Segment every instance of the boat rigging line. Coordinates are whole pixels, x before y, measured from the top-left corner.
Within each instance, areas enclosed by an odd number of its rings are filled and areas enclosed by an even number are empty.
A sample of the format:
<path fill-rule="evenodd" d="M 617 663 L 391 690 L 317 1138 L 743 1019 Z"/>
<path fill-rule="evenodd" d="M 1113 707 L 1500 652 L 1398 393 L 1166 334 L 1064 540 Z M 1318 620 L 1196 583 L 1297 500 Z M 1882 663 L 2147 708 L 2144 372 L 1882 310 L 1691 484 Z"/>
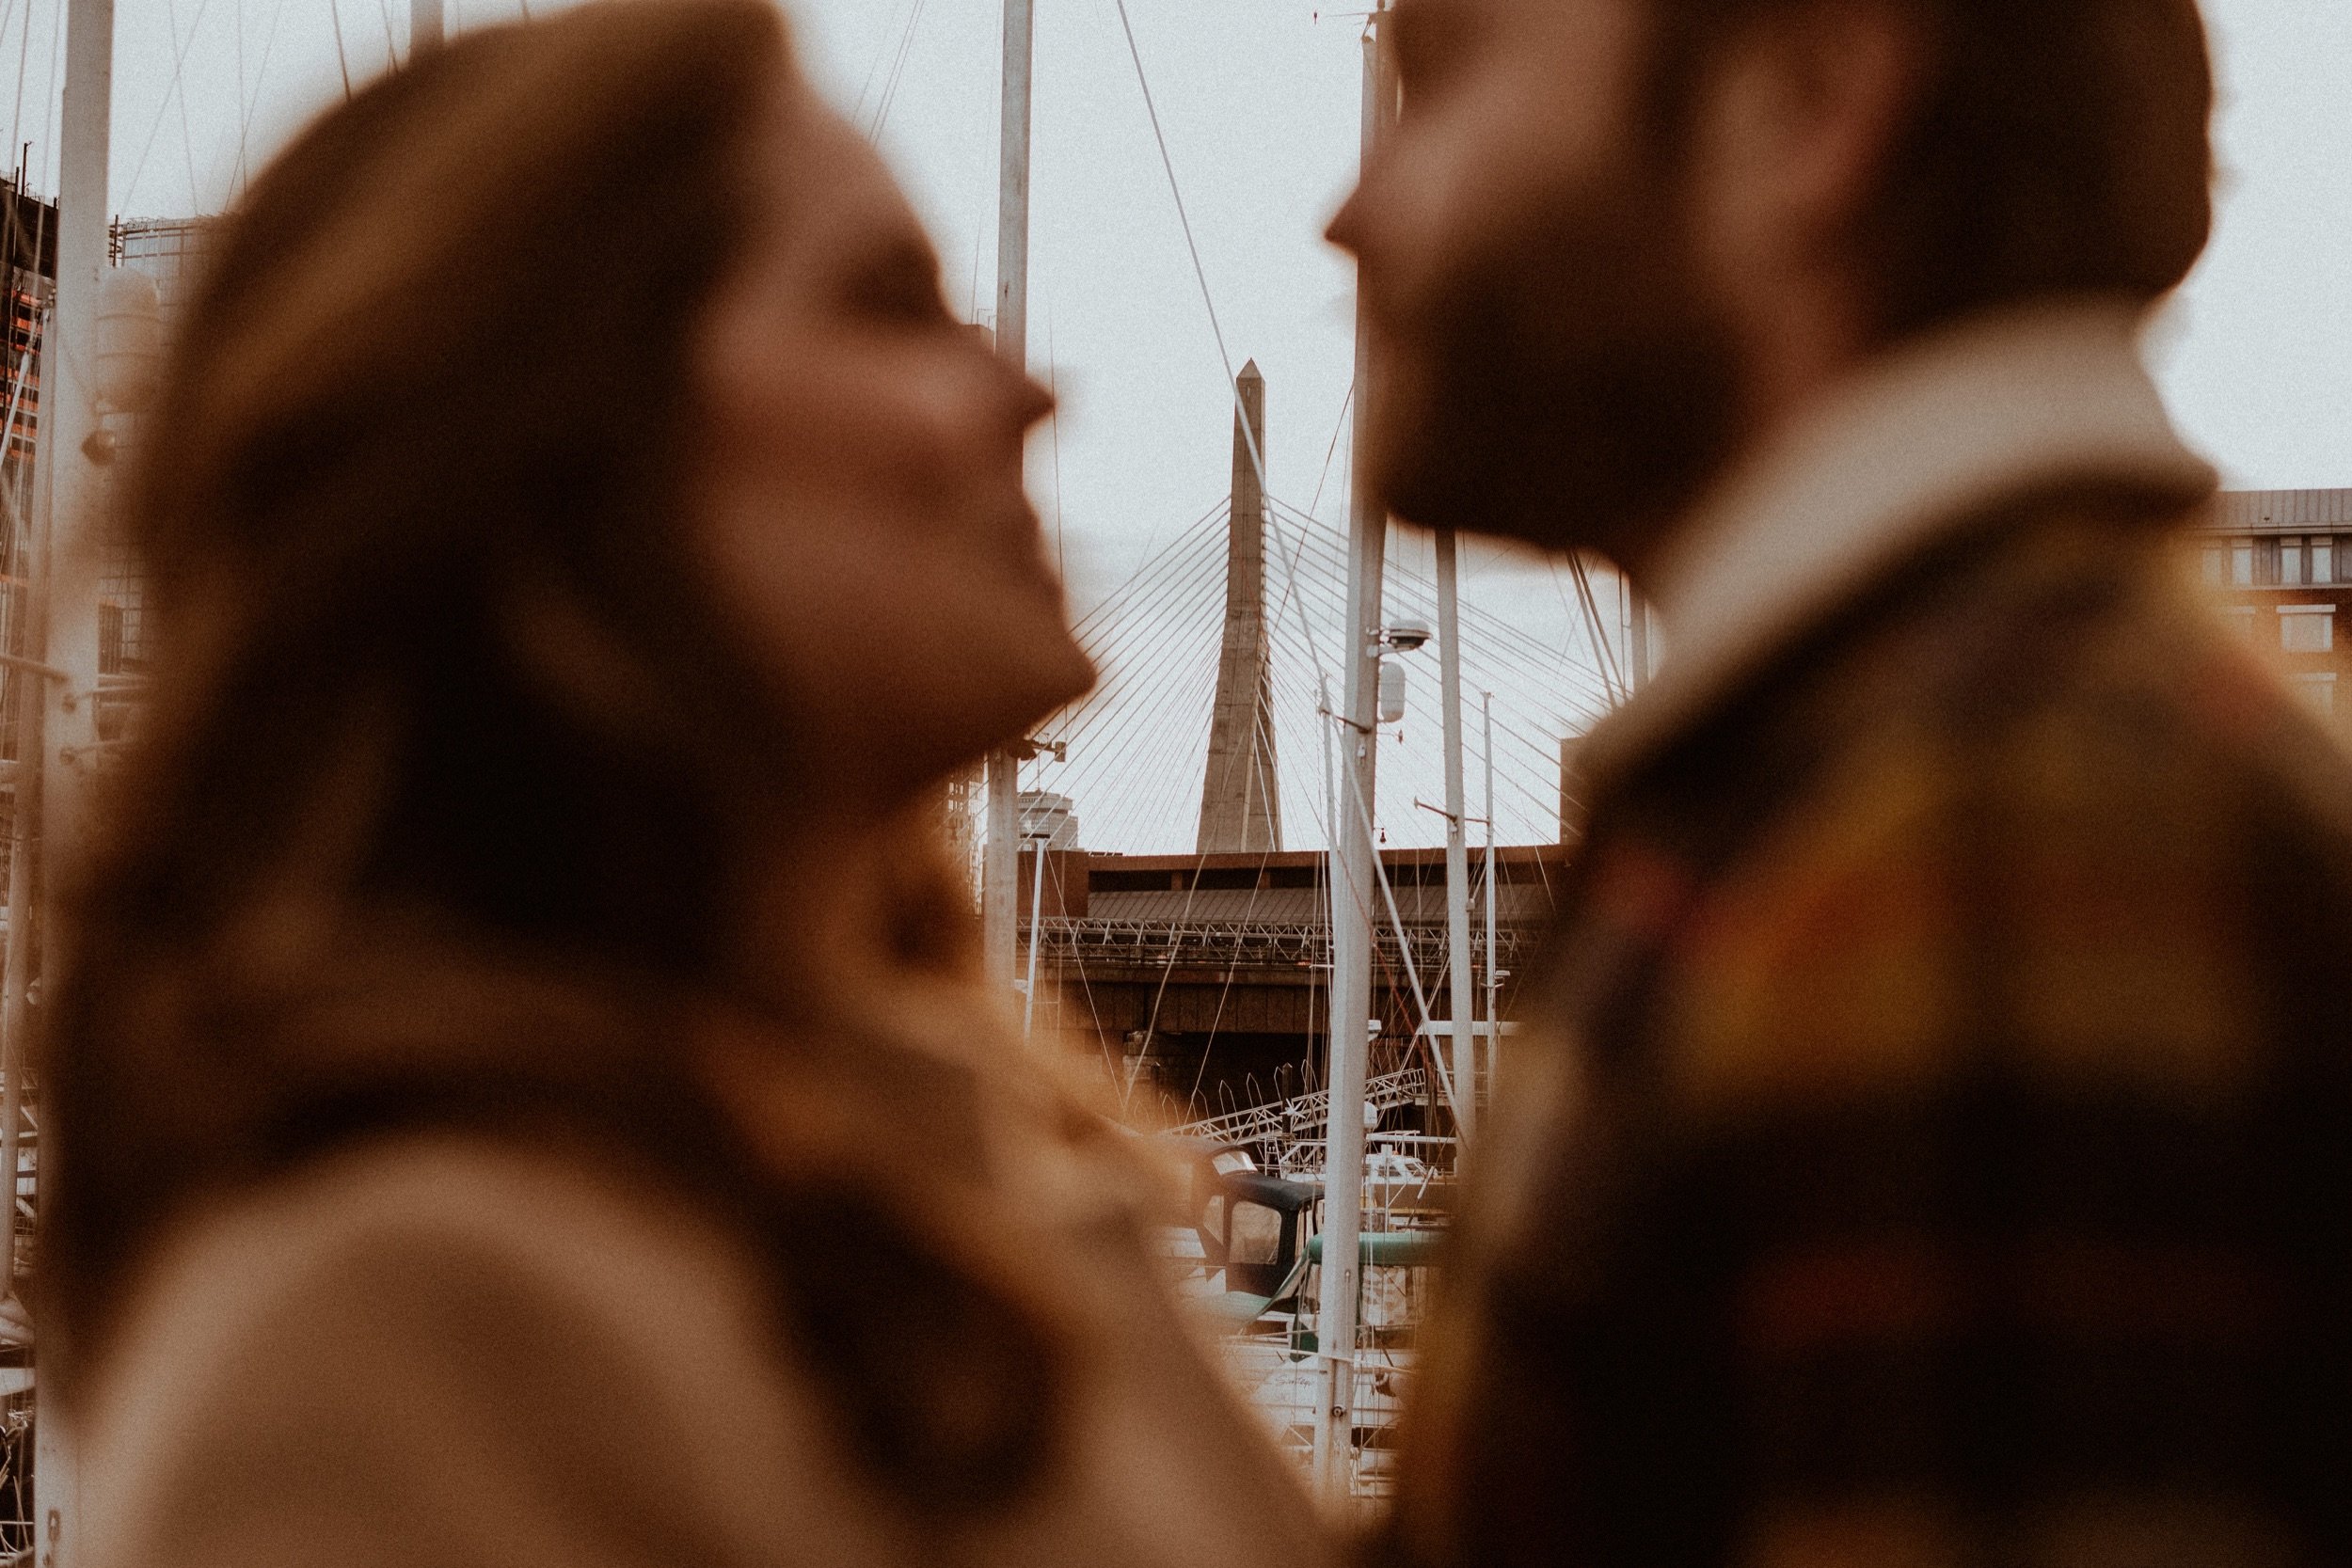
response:
<path fill-rule="evenodd" d="M 328 5 L 344 99 L 347 103 L 353 96 L 348 62 L 342 32 L 340 23 L 340 0 L 328 0 Z"/>
<path fill-rule="evenodd" d="M 1114 2 L 1204 308 L 1238 421 L 1237 425 L 1262 495 L 1270 494 L 1263 451 L 1248 414 L 1196 237 L 1134 30 L 1125 0 Z M 1320 653 L 1310 641 L 1309 647 L 1319 675 L 1323 673 Z"/>
<path fill-rule="evenodd" d="M 21 149 L 22 116 L 27 74 L 30 33 L 34 0 L 24 0 L 20 40 L 20 60 L 8 148 L 11 151 Z M 20 193 L 26 182 L 28 172 L 23 160 L 18 165 L 17 182 Z M 11 214 L 9 219 L 12 226 L 15 221 L 15 214 Z"/>
<path fill-rule="evenodd" d="M 1581 554 L 1571 554 L 1568 564 L 1583 608 L 1586 629 L 1610 687 L 1613 705 L 1622 705 L 1629 695 L 1629 688 L 1616 656 L 1613 641 L 1604 629 L 1585 564 Z"/>
<path fill-rule="evenodd" d="M 892 63 L 870 121 L 862 125 L 861 130 L 868 140 L 878 140 L 893 109 L 914 42 L 930 0 L 911 0 L 899 39 L 892 55 Z M 866 107 L 866 90 L 862 88 L 857 112 L 862 116 Z M 882 58 L 878 55 L 874 70 L 869 70 L 868 89 Z"/>
<path fill-rule="evenodd" d="M 249 169 L 247 158 L 250 133 L 274 52 L 274 46 L 286 0 L 275 0 L 262 54 L 248 98 L 240 69 L 241 118 L 236 163 L 238 188 L 241 192 L 249 186 Z M 243 3 L 239 0 L 239 23 L 242 29 Z"/>
<path fill-rule="evenodd" d="M 160 130 L 176 100 L 181 110 L 184 151 L 189 138 L 184 86 L 186 61 L 211 0 L 200 0 L 184 41 L 177 36 L 176 0 L 167 0 L 167 20 L 172 31 L 175 47 L 172 75 L 124 190 L 121 205 L 129 208 Z M 200 206 L 192 163 L 192 150 L 188 150 L 191 206 Z"/>
<path fill-rule="evenodd" d="M 1355 397 L 1355 386 L 1352 379 L 1343 397 L 1342 409 L 1336 421 L 1318 481 L 1314 496 L 1307 511 L 1311 517 L 1319 516 L 1320 502 L 1334 461 L 1338 440 L 1346 430 Z"/>

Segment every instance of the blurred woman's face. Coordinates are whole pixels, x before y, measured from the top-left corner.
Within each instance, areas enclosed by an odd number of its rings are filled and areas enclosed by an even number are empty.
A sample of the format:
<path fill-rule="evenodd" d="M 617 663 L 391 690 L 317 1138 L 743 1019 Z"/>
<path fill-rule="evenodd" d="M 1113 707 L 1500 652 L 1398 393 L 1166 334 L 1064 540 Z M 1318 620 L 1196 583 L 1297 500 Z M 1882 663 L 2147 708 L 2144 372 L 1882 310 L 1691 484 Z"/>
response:
<path fill-rule="evenodd" d="M 770 209 L 739 269 L 715 300 L 698 347 L 707 433 L 693 541 L 734 626 L 809 752 L 814 785 L 889 804 L 1029 726 L 1090 686 L 1094 672 L 1073 638 L 1023 481 L 1024 437 L 1052 406 L 1042 388 L 998 359 L 982 335 L 954 319 L 942 295 L 935 255 L 906 202 L 866 142 L 804 91 L 793 92 L 764 151 Z"/>

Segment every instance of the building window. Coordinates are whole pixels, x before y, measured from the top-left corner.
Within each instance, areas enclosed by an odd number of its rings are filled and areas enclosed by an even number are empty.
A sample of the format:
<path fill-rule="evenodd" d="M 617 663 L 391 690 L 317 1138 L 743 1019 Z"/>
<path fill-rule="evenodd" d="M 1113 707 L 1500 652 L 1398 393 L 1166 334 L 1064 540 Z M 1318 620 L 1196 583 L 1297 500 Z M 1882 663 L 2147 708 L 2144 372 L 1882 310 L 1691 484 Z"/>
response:
<path fill-rule="evenodd" d="M 2335 710 L 2335 692 L 2336 675 L 2332 673 L 2296 673 L 2289 678 L 2296 693 L 2319 714 L 2332 716 Z"/>
<path fill-rule="evenodd" d="M 2303 585 L 2307 580 L 2304 574 L 2304 540 L 2299 536 L 2289 536 L 2280 541 L 2280 581 L 2286 585 Z"/>
<path fill-rule="evenodd" d="M 2284 606 L 2280 609 L 2280 648 L 2287 653 L 2318 654 L 2332 651 L 2333 607 L 2325 606 Z"/>
<path fill-rule="evenodd" d="M 2252 586 L 2254 579 L 2254 543 L 2250 538 L 2233 541 L 2231 547 L 2231 583 L 2235 586 Z"/>
<path fill-rule="evenodd" d="M 2227 582 L 2229 570 L 2229 553 L 2226 546 L 2215 544 L 2202 546 L 2201 552 L 2202 579 L 2207 585 L 2221 586 Z"/>
<path fill-rule="evenodd" d="M 2265 537 L 2254 540 L 2254 580 L 2257 585 L 2272 586 L 2280 583 L 2280 541 L 2276 537 Z"/>
<path fill-rule="evenodd" d="M 2332 539 L 2328 536 L 2314 536 L 2310 542 L 2310 580 L 2315 584 L 2332 583 L 2335 579 L 2333 560 L 2334 554 Z"/>

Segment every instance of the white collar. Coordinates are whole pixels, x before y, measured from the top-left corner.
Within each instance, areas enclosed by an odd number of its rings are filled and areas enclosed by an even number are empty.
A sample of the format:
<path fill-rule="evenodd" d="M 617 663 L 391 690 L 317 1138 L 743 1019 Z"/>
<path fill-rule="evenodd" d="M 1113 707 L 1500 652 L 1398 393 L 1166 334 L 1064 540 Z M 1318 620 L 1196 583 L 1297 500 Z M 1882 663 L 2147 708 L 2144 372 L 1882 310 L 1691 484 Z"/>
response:
<path fill-rule="evenodd" d="M 1740 466 L 1701 501 L 1661 565 L 1655 594 L 1669 651 L 1658 679 L 1592 736 L 1587 766 L 1611 772 L 1697 721 L 1737 678 L 1949 527 L 2009 497 L 2072 477 L 2123 479 L 2180 492 L 2185 508 L 2216 488 L 2215 471 L 2182 444 L 2137 352 L 2143 312 L 2125 304 L 2072 302 L 2003 311 L 1936 331 L 1881 357 Z"/>

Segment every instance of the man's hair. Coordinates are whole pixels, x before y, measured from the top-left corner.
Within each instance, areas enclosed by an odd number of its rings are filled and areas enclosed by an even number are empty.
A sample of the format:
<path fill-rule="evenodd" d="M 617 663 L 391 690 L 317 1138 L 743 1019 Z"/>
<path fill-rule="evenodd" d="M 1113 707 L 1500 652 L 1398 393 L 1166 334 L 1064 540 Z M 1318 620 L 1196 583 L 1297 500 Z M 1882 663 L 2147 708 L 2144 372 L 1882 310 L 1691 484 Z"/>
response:
<path fill-rule="evenodd" d="M 2213 78 L 2205 34 L 2196 0 L 1884 0 L 1917 17 L 1929 50 L 1921 93 L 1858 236 L 1881 283 L 1877 325 L 1889 335 L 1906 332 L 1990 307 L 2054 293 L 2113 293 L 2153 301 L 2184 280 L 2211 233 Z M 1715 49 L 1741 25 L 1799 12 L 1821 0 L 1652 0 L 1661 24 L 1661 111 L 1675 117 Z"/>

